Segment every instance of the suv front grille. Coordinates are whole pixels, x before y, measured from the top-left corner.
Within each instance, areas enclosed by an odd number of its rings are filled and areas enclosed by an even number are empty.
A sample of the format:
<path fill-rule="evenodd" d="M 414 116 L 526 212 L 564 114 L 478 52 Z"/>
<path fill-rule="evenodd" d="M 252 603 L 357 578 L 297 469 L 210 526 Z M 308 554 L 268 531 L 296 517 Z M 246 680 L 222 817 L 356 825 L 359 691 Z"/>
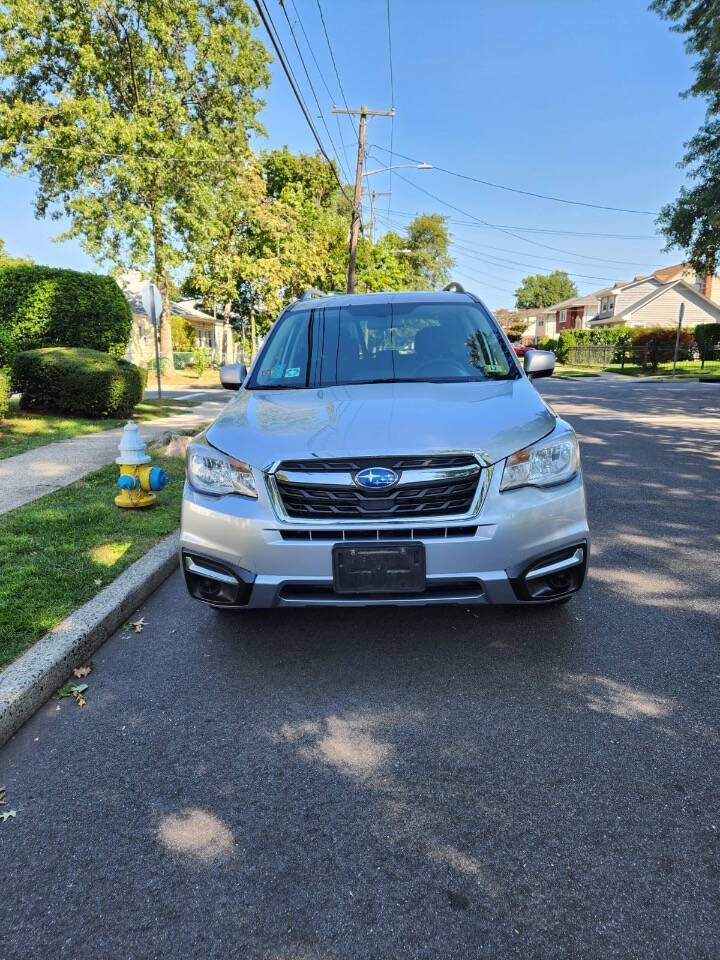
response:
<path fill-rule="evenodd" d="M 280 468 L 285 471 L 312 472 L 356 472 L 368 467 L 387 467 L 398 471 L 413 469 L 433 469 L 450 467 L 477 466 L 477 461 L 473 456 L 466 454 L 450 454 L 446 455 L 380 457 L 357 457 L 347 458 L 287 460 L 281 463 Z"/>
<path fill-rule="evenodd" d="M 468 455 L 449 456 L 357 458 L 330 460 L 285 461 L 280 466 L 275 482 L 287 516 L 297 519 L 354 519 L 358 520 L 443 517 L 467 514 L 472 508 L 481 471 L 476 459 Z M 403 482 L 387 490 L 365 490 L 352 483 L 352 477 L 364 467 L 391 467 L 403 478 Z M 458 470 L 458 475 L 428 481 L 426 471 Z M 330 482 L 331 473 L 348 475 L 348 483 Z M 305 472 L 314 474 L 312 482 L 303 483 L 302 476 Z M 424 475 L 413 483 L 412 476 L 413 471 L 422 471 Z M 328 474 L 328 483 L 323 482 L 318 475 Z M 287 478 L 288 472 L 294 475 L 291 483 Z"/>

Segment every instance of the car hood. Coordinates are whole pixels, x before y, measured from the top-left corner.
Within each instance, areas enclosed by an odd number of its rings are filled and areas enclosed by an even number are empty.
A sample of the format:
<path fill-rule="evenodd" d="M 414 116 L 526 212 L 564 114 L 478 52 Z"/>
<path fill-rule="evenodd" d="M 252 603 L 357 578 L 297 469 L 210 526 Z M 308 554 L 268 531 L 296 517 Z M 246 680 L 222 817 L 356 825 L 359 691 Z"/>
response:
<path fill-rule="evenodd" d="M 526 378 L 516 380 L 463 383 L 412 383 L 362 384 L 279 391 L 241 389 L 205 434 L 211 446 L 263 469 L 275 461 L 290 459 L 426 454 L 453 451 L 473 451 L 492 464 L 550 433 L 557 419 Z"/>

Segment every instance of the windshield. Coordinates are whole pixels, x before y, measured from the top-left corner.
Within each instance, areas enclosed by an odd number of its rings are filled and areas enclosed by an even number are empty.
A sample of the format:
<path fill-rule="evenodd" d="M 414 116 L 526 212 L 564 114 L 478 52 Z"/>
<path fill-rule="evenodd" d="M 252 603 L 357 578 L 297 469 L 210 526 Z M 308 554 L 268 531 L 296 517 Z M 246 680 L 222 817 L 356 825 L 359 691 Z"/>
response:
<path fill-rule="evenodd" d="M 365 383 L 410 381 L 449 382 L 515 378 L 519 374 L 501 339 L 491 318 L 481 306 L 473 302 L 375 302 L 364 305 L 312 307 L 292 310 L 280 319 L 268 339 L 250 383 L 249 387 L 275 389 Z"/>

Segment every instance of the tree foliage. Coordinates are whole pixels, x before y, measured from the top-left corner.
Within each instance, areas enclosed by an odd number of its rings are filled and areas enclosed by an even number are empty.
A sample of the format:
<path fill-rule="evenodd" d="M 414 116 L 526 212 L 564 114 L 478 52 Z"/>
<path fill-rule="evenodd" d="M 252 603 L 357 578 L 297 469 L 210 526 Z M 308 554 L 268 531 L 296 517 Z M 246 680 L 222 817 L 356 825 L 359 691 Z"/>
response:
<path fill-rule="evenodd" d="M 687 262 L 700 275 L 716 273 L 720 256 L 720 118 L 720 58 L 718 54 L 720 31 L 720 4 L 706 0 L 655 0 L 650 7 L 673 24 L 672 29 L 686 35 L 686 51 L 696 56 L 694 82 L 685 94 L 705 98 L 707 105 L 706 117 L 697 134 L 685 144 L 686 151 L 678 166 L 686 170 L 693 185 L 681 187 L 676 199 L 662 208 L 656 222 L 667 240 L 666 251 L 678 248 L 685 252 Z"/>
<path fill-rule="evenodd" d="M 549 274 L 539 274 L 526 276 L 515 293 L 516 307 L 520 309 L 544 308 L 577 296 L 577 288 L 566 272 L 557 270 Z"/>
<path fill-rule="evenodd" d="M 520 311 L 513 311 L 502 308 L 495 311 L 495 316 L 498 322 L 511 341 L 520 339 L 528 324 L 526 316 Z"/>
<path fill-rule="evenodd" d="M 53 0 L 4 0 L 0 8 L 0 164 L 19 172 L 32 171 L 39 179 L 35 212 L 69 217 L 67 236 L 78 237 L 84 249 L 96 258 L 121 266 L 147 267 L 163 293 L 162 346 L 165 356 L 171 351 L 168 290 L 169 271 L 184 260 L 183 238 L 190 223 L 200 221 L 219 169 L 248 161 L 248 133 L 260 131 L 256 90 L 268 83 L 267 52 L 252 32 L 255 20 L 244 0 L 174 0 L 170 5 L 163 0 L 91 0 L 58 4 Z"/>

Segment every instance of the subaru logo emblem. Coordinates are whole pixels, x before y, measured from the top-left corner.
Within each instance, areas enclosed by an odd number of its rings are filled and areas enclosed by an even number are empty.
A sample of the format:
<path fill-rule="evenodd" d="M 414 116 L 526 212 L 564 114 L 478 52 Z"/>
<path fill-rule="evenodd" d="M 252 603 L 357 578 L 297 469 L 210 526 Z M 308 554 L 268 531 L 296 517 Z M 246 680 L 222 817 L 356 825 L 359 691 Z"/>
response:
<path fill-rule="evenodd" d="M 368 490 L 382 490 L 393 486 L 398 482 L 399 476 L 394 470 L 383 467 L 372 467 L 363 469 L 356 474 L 354 480 L 357 485 Z"/>

